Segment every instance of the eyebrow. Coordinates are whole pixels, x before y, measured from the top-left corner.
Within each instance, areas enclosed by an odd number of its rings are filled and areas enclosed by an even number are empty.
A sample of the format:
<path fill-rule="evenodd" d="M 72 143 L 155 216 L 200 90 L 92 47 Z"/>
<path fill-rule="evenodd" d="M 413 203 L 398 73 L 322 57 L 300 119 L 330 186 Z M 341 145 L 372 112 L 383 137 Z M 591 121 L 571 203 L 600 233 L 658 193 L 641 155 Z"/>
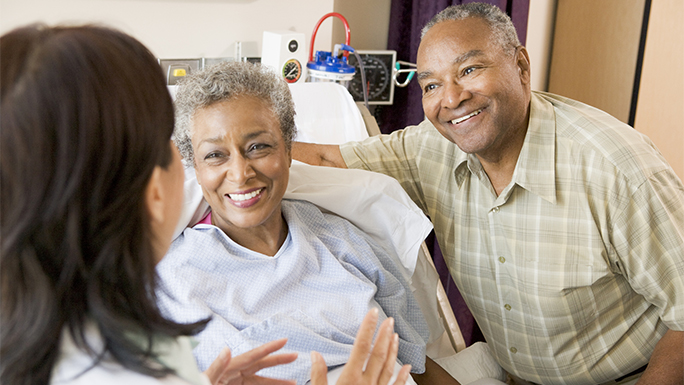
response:
<path fill-rule="evenodd" d="M 217 136 L 206 138 L 201 140 L 198 144 L 198 146 L 203 143 L 206 142 L 213 144 L 222 142 L 223 141 L 225 136 L 223 135 L 217 135 Z M 255 138 L 263 134 L 267 134 L 270 133 L 266 130 L 262 130 L 254 132 L 248 134 L 244 136 L 243 137 L 244 140 L 250 140 Z"/>
<path fill-rule="evenodd" d="M 472 50 L 458 56 L 452 60 L 452 64 L 460 64 L 464 62 L 473 57 L 481 56 L 485 53 L 481 50 Z M 432 76 L 432 71 L 422 71 L 417 74 L 418 81 L 423 80 Z"/>

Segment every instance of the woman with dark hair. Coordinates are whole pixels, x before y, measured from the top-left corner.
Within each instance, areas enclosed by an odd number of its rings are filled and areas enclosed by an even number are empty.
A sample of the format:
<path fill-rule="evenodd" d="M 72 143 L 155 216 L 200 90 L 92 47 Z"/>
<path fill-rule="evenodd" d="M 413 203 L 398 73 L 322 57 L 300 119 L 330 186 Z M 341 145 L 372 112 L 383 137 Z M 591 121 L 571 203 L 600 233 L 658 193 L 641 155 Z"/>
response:
<path fill-rule="evenodd" d="M 283 346 L 287 340 L 276 340 L 232 359 L 224 350 L 203 375 L 198 372 L 187 336 L 202 330 L 207 320 L 183 325 L 163 318 L 155 303 L 155 266 L 167 251 L 182 205 L 183 170 L 178 152 L 170 140 L 174 125 L 174 110 L 160 68 L 152 54 L 141 43 L 119 31 L 93 26 L 48 28 L 43 26 L 31 26 L 12 31 L 0 38 L 0 160 L 1 221 L 2 253 L 0 257 L 1 313 L 0 382 L 7 384 L 168 384 L 207 383 L 207 376 L 213 384 L 256 383 L 283 384 L 292 382 L 266 379 L 254 375 L 260 369 L 294 361 L 295 354 L 269 355 Z M 381 372 L 385 357 L 393 363 L 390 328 L 384 326 L 376 344 L 385 349 L 372 348 L 375 371 Z M 360 345 L 355 354 L 365 359 L 372 349 Z M 360 363 L 349 370 L 354 375 L 367 374 Z"/>

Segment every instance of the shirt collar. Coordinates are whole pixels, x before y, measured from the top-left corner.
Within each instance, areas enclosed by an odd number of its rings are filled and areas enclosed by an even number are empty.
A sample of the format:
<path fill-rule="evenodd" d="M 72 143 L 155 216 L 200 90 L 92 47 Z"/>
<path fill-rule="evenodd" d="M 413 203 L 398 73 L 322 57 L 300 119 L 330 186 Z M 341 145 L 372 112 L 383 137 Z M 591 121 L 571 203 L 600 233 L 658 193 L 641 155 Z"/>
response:
<path fill-rule="evenodd" d="M 512 178 L 512 182 L 554 204 L 556 203 L 555 164 L 555 115 L 553 105 L 532 91 L 530 107 L 530 119 L 525 139 Z M 454 175 L 457 185 L 461 187 L 469 171 L 474 175 L 484 172 L 480 163 L 475 155 L 457 151 L 454 161 L 455 167 Z"/>
<path fill-rule="evenodd" d="M 533 92 L 531 96 L 529 124 L 524 143 L 515 168 L 512 181 L 521 187 L 539 196 L 552 204 L 556 204 L 555 162 L 556 144 L 556 133 L 555 114 L 553 105 Z"/>

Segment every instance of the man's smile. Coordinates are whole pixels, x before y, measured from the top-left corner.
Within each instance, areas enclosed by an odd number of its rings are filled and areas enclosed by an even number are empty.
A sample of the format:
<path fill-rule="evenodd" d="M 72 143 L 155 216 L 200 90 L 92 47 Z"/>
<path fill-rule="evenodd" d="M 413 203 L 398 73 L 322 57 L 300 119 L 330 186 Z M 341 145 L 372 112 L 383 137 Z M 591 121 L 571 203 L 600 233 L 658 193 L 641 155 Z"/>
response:
<path fill-rule="evenodd" d="M 483 109 L 479 109 L 475 111 L 474 111 L 471 113 L 461 117 L 454 119 L 449 122 L 452 124 L 458 124 L 471 118 L 481 113 Z"/>

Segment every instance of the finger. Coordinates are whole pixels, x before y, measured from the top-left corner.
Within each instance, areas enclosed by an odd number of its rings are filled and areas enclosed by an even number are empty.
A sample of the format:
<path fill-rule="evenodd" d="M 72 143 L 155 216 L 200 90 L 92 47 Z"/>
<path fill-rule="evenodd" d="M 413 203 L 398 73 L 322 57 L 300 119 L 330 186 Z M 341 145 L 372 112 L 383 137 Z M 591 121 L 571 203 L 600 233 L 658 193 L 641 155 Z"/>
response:
<path fill-rule="evenodd" d="M 274 379 L 265 377 L 257 376 L 250 376 L 239 383 L 246 385 L 296 385 L 296 380 L 286 380 Z M 227 384 L 230 385 L 232 384 Z"/>
<path fill-rule="evenodd" d="M 372 346 L 372 340 L 376 327 L 378 319 L 378 308 L 372 308 L 366 315 L 362 321 L 362 322 L 356 336 L 347 366 L 361 369 L 365 363 Z"/>
<path fill-rule="evenodd" d="M 217 383 L 222 376 L 224 371 L 228 368 L 231 357 L 231 353 L 229 348 L 224 347 L 221 351 L 217 357 L 212 363 L 208 369 L 204 372 L 207 376 L 212 384 Z"/>
<path fill-rule="evenodd" d="M 397 377 L 393 385 L 405 385 L 410 375 L 411 365 L 404 365 L 399 372 Z"/>
<path fill-rule="evenodd" d="M 318 352 L 312 351 L 311 354 L 311 359 L 312 363 L 311 370 L 311 385 L 327 385 L 327 367 L 322 356 Z"/>
<path fill-rule="evenodd" d="M 279 339 L 264 344 L 245 353 L 239 355 L 232 358 L 230 365 L 231 369 L 236 370 L 242 370 L 246 369 L 270 354 L 282 348 L 286 343 L 288 339 Z"/>
<path fill-rule="evenodd" d="M 249 366 L 241 370 L 240 372 L 246 375 L 251 375 L 257 372 L 262 369 L 279 365 L 287 364 L 292 362 L 296 360 L 298 356 L 298 352 L 293 352 L 289 353 L 286 353 L 274 355 L 270 355 L 261 359 Z"/>
<path fill-rule="evenodd" d="M 394 333 L 392 336 L 392 340 L 389 349 L 388 354 L 386 358 L 385 363 L 381 370 L 378 381 L 379 384 L 387 384 L 390 380 L 394 372 L 394 369 L 396 365 L 396 360 L 398 352 L 399 341 L 398 338 L 398 334 Z"/>
<path fill-rule="evenodd" d="M 379 331 L 364 373 L 364 377 L 369 377 L 371 381 L 376 381 L 385 365 L 394 333 L 393 332 L 394 322 L 393 318 L 389 318 L 382 323 Z"/>

